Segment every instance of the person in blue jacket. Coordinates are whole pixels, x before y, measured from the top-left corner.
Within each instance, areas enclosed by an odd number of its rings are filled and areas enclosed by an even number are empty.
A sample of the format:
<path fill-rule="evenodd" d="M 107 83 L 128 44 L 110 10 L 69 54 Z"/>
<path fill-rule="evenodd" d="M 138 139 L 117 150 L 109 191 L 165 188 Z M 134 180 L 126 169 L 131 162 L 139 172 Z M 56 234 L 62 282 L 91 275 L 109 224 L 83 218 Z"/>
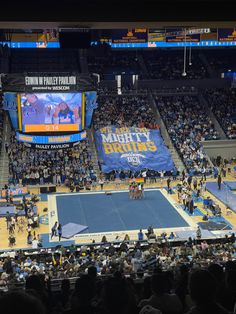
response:
<path fill-rule="evenodd" d="M 54 123 L 63 124 L 72 124 L 76 123 L 79 119 L 79 117 L 78 110 L 74 110 L 74 111 L 69 108 L 68 104 L 63 101 L 57 106 L 53 116 L 54 120 Z"/>

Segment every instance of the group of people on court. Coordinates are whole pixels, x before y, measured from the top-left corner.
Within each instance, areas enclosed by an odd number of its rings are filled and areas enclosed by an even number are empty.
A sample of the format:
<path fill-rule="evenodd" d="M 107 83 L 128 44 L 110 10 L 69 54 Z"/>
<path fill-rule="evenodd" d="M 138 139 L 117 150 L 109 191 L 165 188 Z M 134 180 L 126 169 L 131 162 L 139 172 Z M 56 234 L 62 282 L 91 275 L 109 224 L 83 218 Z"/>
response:
<path fill-rule="evenodd" d="M 140 199 L 144 197 L 144 187 L 142 183 L 138 183 L 134 181 L 135 182 L 131 182 L 129 186 L 129 198 L 132 199 Z"/>

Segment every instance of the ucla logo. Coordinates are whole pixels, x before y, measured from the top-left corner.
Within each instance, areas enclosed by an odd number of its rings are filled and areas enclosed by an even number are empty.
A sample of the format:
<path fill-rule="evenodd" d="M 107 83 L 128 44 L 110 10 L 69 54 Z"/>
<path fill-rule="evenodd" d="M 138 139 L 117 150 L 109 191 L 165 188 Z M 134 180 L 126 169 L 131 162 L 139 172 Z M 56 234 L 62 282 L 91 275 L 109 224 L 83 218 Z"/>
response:
<path fill-rule="evenodd" d="M 136 167 L 143 163 L 143 159 L 147 158 L 143 155 L 138 153 L 134 153 L 130 152 L 132 153 L 123 154 L 122 153 L 121 158 L 126 158 L 129 164 Z"/>

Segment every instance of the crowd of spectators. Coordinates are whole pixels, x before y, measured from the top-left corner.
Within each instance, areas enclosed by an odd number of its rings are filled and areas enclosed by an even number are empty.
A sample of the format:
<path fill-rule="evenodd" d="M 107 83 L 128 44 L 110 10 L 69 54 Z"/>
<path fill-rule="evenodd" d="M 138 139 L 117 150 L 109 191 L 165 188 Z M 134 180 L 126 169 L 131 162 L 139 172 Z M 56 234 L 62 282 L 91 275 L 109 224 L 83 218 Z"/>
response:
<path fill-rule="evenodd" d="M 2 94 L 0 94 L 0 151 L 1 153 L 3 138 L 3 126 L 4 116 L 4 112 L 2 108 Z"/>
<path fill-rule="evenodd" d="M 215 129 L 213 123 L 196 96 L 184 95 L 186 96 L 155 96 L 157 106 L 166 126 L 172 141 L 181 157 L 188 170 L 193 174 L 205 174 L 210 172 L 211 168 L 202 146 L 201 141 L 218 139 L 219 135 Z"/>
<path fill-rule="evenodd" d="M 218 78 L 219 77 L 220 77 L 222 72 L 223 73 L 230 71 L 235 72 L 236 70 L 235 55 L 235 48 L 226 48 L 214 49 L 204 50 L 204 54 L 210 66 L 214 71 Z"/>
<path fill-rule="evenodd" d="M 148 96 L 133 96 L 128 96 L 104 97 L 99 97 L 99 107 L 96 111 L 94 115 L 94 126 L 96 130 L 102 127 L 109 126 L 113 125 L 119 127 L 146 127 L 151 129 L 155 128 L 159 128 L 153 115 L 152 110 L 148 102 Z"/>
<path fill-rule="evenodd" d="M 0 152 L 2 149 L 3 135 L 3 126 L 4 114 L 2 109 L 0 109 Z"/>
<path fill-rule="evenodd" d="M 223 129 L 226 135 L 229 139 L 235 139 L 236 137 L 236 97 L 235 90 L 233 89 L 228 89 L 224 88 L 226 89 L 209 89 L 205 90 L 205 95 L 212 110 Z"/>
<path fill-rule="evenodd" d="M 124 241 L 120 244 L 110 243 L 88 247 L 84 246 L 78 249 L 73 245 L 68 249 L 62 247 L 56 251 L 36 254 L 36 252 L 26 255 L 21 251 L 13 253 L 9 256 L 0 258 L 0 286 L 2 290 L 22 284 L 25 289 L 25 299 L 28 294 L 40 301 L 43 310 L 34 313 L 154 313 L 162 314 L 202 313 L 224 313 L 233 312 L 236 299 L 235 290 L 236 271 L 235 254 L 235 234 L 213 242 L 202 240 L 197 240 L 190 238 L 184 242 L 171 242 L 164 233 L 159 242 L 151 244 L 138 242 L 136 244 Z M 1 311 L 8 295 L 20 292 L 11 291 L 0 297 Z M 56 279 L 61 281 L 61 292 L 52 286 Z M 206 311 L 195 312 L 200 304 Z M 9 305 L 7 312 L 11 314 L 13 305 Z M 194 311 L 190 309 L 194 304 L 198 306 Z M 214 312 L 214 308 L 218 307 L 222 311 Z M 71 286 L 75 279 L 75 287 Z"/>
<path fill-rule="evenodd" d="M 128 95 L 126 94 L 132 95 L 137 94 L 135 95 L 140 95 L 144 94 L 144 95 L 148 94 L 148 90 L 144 88 L 138 88 L 138 89 L 133 85 L 127 84 L 129 85 L 122 86 L 120 90 L 122 95 Z M 99 96 L 117 96 L 118 93 L 117 84 L 112 84 L 112 86 L 106 85 L 99 86 L 97 90 Z"/>
<path fill-rule="evenodd" d="M 141 71 L 138 59 L 136 52 L 132 51 L 109 51 L 106 55 L 96 56 L 88 56 L 88 67 L 90 73 L 96 73 L 100 74 L 104 79 L 104 75 L 115 74 L 139 74 Z"/>
<path fill-rule="evenodd" d="M 174 51 L 166 49 L 167 50 L 163 50 L 159 50 L 145 51 L 143 53 L 144 60 L 146 64 L 149 74 L 149 78 L 154 79 L 166 80 L 185 79 L 189 80 L 190 79 L 200 79 L 208 77 L 207 71 L 199 57 L 197 53 L 193 49 L 191 55 L 191 61 L 192 65 L 188 65 L 188 58 L 186 64 L 187 64 L 186 71 L 187 75 L 182 77 L 183 69 L 184 57 L 183 50 L 174 50 Z"/>
<path fill-rule="evenodd" d="M 80 72 L 80 67 L 77 61 L 76 52 L 74 49 L 40 49 L 20 48 L 22 49 L 12 50 L 11 48 L 11 65 L 10 69 L 11 73 L 22 73 L 26 71 L 31 72 L 54 72 L 58 73 L 63 72 Z"/>
<path fill-rule="evenodd" d="M 9 163 L 9 183 L 28 185 L 41 184 L 39 185 L 51 183 L 59 185 L 64 184 L 68 186 L 74 185 L 83 187 L 89 185 L 94 181 L 96 181 L 96 174 L 93 167 L 92 160 L 91 151 L 88 140 L 82 141 L 72 148 L 60 150 L 38 150 L 26 147 L 23 143 L 18 142 L 15 137 L 15 132 L 12 132 L 8 149 Z"/>

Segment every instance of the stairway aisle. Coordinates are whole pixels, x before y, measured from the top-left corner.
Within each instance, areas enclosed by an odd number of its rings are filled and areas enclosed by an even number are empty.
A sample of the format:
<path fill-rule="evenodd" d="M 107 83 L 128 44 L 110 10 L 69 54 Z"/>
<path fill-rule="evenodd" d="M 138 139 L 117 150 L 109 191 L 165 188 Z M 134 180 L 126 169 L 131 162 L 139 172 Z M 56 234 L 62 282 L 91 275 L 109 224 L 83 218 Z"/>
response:
<path fill-rule="evenodd" d="M 89 72 L 88 68 L 87 57 L 87 50 L 85 49 L 79 49 L 78 54 L 78 60 L 80 67 L 80 72 L 83 73 L 87 73 Z"/>
<path fill-rule="evenodd" d="M 92 126 L 90 130 L 89 128 L 87 131 L 87 136 L 89 143 L 91 151 L 92 157 L 91 156 L 92 162 L 96 176 L 99 177 L 100 173 L 100 170 L 98 162 L 98 157 L 95 142 L 93 129 Z"/>
<path fill-rule="evenodd" d="M 140 53 L 138 53 L 137 58 L 138 56 L 138 60 L 142 71 L 143 78 L 144 77 L 147 79 L 149 77 L 149 73 L 146 65 L 142 54 Z"/>
<path fill-rule="evenodd" d="M 154 98 L 152 94 L 150 94 L 150 103 L 152 106 L 153 112 L 157 122 L 160 126 L 161 134 L 165 143 L 168 148 L 170 152 L 174 163 L 176 167 L 180 172 L 184 170 L 185 170 L 185 166 L 180 157 L 173 144 L 171 140 L 168 132 L 164 122 L 161 117 L 160 113 L 156 105 L 155 99 Z"/>
<path fill-rule="evenodd" d="M 4 119 L 4 124 L 3 122 L 4 127 L 3 130 L 3 139 L 1 152 L 0 157 L 0 187 L 2 187 L 6 184 L 8 184 L 9 170 L 9 162 L 8 155 L 5 149 L 5 145 L 6 143 L 10 143 L 10 137 L 11 127 L 8 118 L 9 117 L 5 114 Z"/>

